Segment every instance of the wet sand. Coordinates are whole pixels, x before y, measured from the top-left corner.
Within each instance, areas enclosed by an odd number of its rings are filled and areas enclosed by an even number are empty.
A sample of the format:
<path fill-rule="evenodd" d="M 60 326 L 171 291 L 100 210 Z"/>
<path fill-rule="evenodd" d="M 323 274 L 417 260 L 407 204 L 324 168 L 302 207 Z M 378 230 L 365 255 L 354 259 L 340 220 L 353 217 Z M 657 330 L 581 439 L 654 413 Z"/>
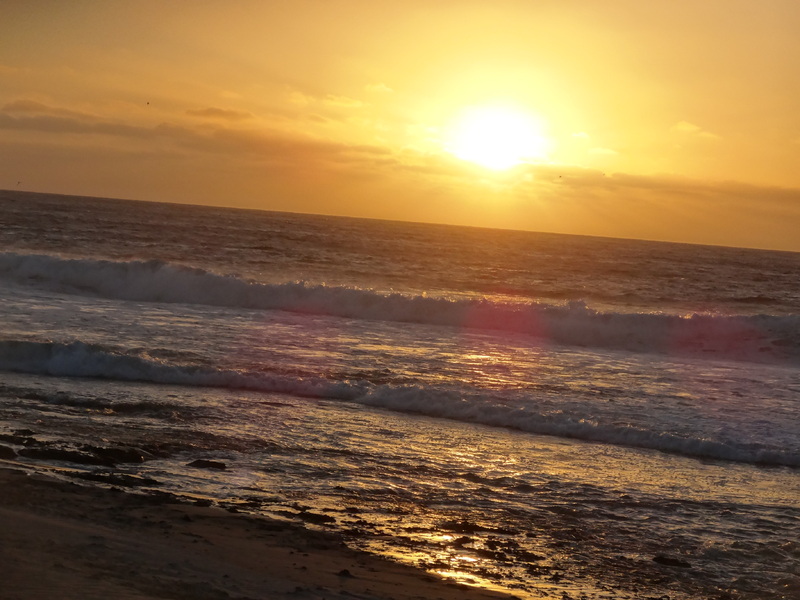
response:
<path fill-rule="evenodd" d="M 134 494 L 112 489 L 73 484 L 36 473 L 0 468 L 0 596 L 5 600 L 86 600 L 114 598 L 118 600 L 192 599 L 393 600 L 500 600 L 509 596 L 445 581 L 419 570 L 346 548 L 335 534 L 307 529 L 295 523 L 236 513 L 167 495 Z"/>

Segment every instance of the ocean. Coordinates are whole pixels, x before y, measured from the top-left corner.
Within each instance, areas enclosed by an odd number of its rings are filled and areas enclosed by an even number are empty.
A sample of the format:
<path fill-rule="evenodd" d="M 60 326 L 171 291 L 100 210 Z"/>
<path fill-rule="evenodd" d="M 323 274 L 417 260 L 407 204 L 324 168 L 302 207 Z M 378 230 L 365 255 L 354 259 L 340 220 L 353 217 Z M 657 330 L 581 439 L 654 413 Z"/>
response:
<path fill-rule="evenodd" d="M 139 493 L 164 492 L 338 532 L 349 544 L 463 583 L 507 590 L 520 598 L 799 599 L 800 595 L 800 254 L 780 252 L 3 191 L 0 195 L 0 444 L 17 455 L 13 461 L 88 485 L 119 486 Z"/>

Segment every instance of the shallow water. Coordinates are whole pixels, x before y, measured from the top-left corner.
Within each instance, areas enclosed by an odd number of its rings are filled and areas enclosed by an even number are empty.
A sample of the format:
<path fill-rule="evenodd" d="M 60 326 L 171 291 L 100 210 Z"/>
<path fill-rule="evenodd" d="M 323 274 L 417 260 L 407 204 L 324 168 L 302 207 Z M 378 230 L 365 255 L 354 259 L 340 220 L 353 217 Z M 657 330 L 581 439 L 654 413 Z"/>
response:
<path fill-rule="evenodd" d="M 6 376 L 4 419 L 9 428 L 36 431 L 36 439 L 68 441 L 73 445 L 134 446 L 159 456 L 142 464 L 119 466 L 112 471 L 151 478 L 145 487 L 213 498 L 224 505 L 283 518 L 295 518 L 344 532 L 352 544 L 470 582 L 488 581 L 533 596 L 545 588 L 579 594 L 607 590 L 617 597 L 636 597 L 635 587 L 691 599 L 733 585 L 746 597 L 778 597 L 779 585 L 795 586 L 800 520 L 798 474 L 787 468 L 762 469 L 722 462 L 703 462 L 676 455 L 520 433 L 498 428 L 406 415 L 351 403 L 283 395 L 19 375 Z M 198 457 L 225 462 L 228 468 L 220 472 L 186 467 Z M 658 556 L 685 562 L 689 567 L 664 566 L 652 560 Z M 92 467 L 94 473 L 111 469 Z"/>

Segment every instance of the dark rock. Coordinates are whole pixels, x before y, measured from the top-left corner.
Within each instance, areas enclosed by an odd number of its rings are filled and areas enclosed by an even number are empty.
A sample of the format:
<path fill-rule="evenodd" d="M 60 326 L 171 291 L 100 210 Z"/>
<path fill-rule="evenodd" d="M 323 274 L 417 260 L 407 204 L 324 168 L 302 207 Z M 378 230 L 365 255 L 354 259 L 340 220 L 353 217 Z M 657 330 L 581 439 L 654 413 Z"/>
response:
<path fill-rule="evenodd" d="M 687 562 L 680 559 L 675 558 L 662 555 L 656 555 L 652 560 L 657 563 L 668 566 L 672 566 L 682 568 L 690 568 L 691 564 Z"/>
<path fill-rule="evenodd" d="M 537 554 L 523 550 L 518 550 L 514 552 L 514 556 L 518 561 L 527 562 L 536 562 L 544 560 L 546 557 L 542 555 Z"/>
<path fill-rule="evenodd" d="M 343 569 L 337 573 L 338 576 L 343 577 L 354 578 L 354 575 L 347 569 Z"/>
<path fill-rule="evenodd" d="M 478 548 L 473 550 L 473 553 L 482 558 L 486 558 L 498 561 L 506 561 L 507 557 L 504 553 L 487 549 L 482 549 Z"/>
<path fill-rule="evenodd" d="M 303 520 L 311 523 L 320 524 L 335 523 L 335 518 L 328 515 L 321 514 L 317 513 L 305 512 L 301 512 L 296 516 Z"/>
<path fill-rule="evenodd" d="M 205 459 L 197 459 L 187 464 L 186 466 L 198 468 L 221 470 L 226 470 L 227 468 L 226 464 L 222 462 L 218 461 L 211 460 Z"/>
<path fill-rule="evenodd" d="M 474 533 L 485 530 L 484 528 L 476 524 L 471 523 L 461 520 L 463 521 L 446 521 L 439 526 L 443 529 L 459 533 Z"/>
<path fill-rule="evenodd" d="M 12 460 L 17 458 L 17 454 L 12 448 L 5 446 L 0 445 L 0 459 Z"/>

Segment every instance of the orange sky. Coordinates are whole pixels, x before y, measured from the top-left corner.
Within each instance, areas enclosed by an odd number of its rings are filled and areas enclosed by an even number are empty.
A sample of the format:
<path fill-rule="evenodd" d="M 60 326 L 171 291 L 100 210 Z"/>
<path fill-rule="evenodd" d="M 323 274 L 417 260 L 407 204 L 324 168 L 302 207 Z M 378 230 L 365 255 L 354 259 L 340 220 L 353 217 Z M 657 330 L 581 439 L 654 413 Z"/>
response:
<path fill-rule="evenodd" d="M 0 188 L 575 233 L 800 250 L 800 2 L 796 0 L 668 0 L 380 1 L 105 1 L 36 2 L 9 0 L 0 7 Z M 534 118 L 547 142 L 544 154 L 507 169 L 493 170 L 453 155 L 453 125 L 464 109 L 500 105 Z"/>

